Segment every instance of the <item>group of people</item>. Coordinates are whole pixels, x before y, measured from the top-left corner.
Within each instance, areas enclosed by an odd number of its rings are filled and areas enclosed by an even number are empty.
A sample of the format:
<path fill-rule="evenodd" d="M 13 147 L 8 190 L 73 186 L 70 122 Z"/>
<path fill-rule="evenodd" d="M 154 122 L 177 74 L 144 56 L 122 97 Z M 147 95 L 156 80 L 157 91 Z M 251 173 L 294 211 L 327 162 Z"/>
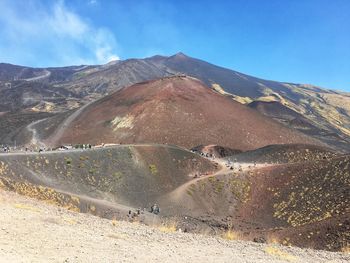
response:
<path fill-rule="evenodd" d="M 192 149 L 191 152 L 196 153 L 204 157 L 214 159 L 216 158 L 215 154 L 207 152 L 204 152 Z"/>
<path fill-rule="evenodd" d="M 129 209 L 128 214 L 127 216 L 129 221 L 133 221 L 138 218 L 142 214 L 144 214 L 145 209 L 144 209 L 139 208 L 134 211 L 130 210 Z M 156 204 L 154 204 L 151 208 L 149 212 L 153 214 L 158 215 L 160 213 L 160 209 L 158 205 Z"/>
<path fill-rule="evenodd" d="M 21 152 L 33 152 L 35 151 L 40 152 L 38 153 L 48 150 L 44 147 L 37 148 L 36 150 L 34 150 L 32 149 L 27 147 L 23 148 L 21 147 L 17 148 L 8 146 L 3 144 L 2 146 L 1 144 L 0 150 L 1 148 L 1 152 L 9 153 L 10 152 L 16 152 L 14 151 Z"/>

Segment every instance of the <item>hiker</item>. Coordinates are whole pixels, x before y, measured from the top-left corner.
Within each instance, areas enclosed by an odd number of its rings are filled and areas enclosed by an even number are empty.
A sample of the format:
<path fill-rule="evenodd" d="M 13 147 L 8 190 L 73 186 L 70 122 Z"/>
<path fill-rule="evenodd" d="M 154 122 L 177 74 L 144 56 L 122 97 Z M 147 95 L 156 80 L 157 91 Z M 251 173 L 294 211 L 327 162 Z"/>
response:
<path fill-rule="evenodd" d="M 158 205 L 156 204 L 154 204 L 151 208 L 151 213 L 156 214 L 156 215 L 160 213 L 160 209 Z"/>

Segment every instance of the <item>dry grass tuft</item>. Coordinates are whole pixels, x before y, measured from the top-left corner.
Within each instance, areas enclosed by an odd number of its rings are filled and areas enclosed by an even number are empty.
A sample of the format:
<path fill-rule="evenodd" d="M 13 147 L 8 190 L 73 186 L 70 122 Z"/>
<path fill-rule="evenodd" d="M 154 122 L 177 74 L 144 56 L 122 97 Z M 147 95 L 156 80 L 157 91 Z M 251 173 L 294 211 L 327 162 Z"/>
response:
<path fill-rule="evenodd" d="M 227 240 L 242 240 L 243 238 L 242 234 L 231 229 L 227 230 L 224 234 L 223 232 L 222 238 L 226 239 Z"/>
<path fill-rule="evenodd" d="M 64 218 L 66 219 L 63 219 L 65 223 L 69 224 L 70 225 L 76 225 L 77 223 L 77 221 L 73 219 L 69 218 Z"/>
<path fill-rule="evenodd" d="M 177 231 L 177 222 L 175 221 L 168 221 L 164 223 L 159 227 L 159 229 L 160 231 L 166 233 L 173 233 Z"/>
<path fill-rule="evenodd" d="M 118 223 L 116 219 L 113 219 L 111 222 L 113 226 L 117 226 Z"/>
<path fill-rule="evenodd" d="M 267 243 L 270 244 L 280 244 L 282 243 L 280 239 L 277 237 L 272 235 L 268 235 L 266 239 Z"/>
<path fill-rule="evenodd" d="M 275 257 L 276 257 L 281 260 L 290 261 L 288 262 L 296 261 L 297 258 L 294 256 L 288 253 L 283 251 L 276 247 L 266 247 L 265 250 L 266 253 Z"/>
<path fill-rule="evenodd" d="M 23 204 L 17 203 L 18 204 L 14 204 L 14 206 L 15 208 L 27 210 L 35 212 L 40 212 L 40 208 L 39 210 L 38 208 Z"/>
<path fill-rule="evenodd" d="M 342 252 L 346 254 L 350 254 L 350 245 L 346 246 L 341 249 L 341 253 Z"/>

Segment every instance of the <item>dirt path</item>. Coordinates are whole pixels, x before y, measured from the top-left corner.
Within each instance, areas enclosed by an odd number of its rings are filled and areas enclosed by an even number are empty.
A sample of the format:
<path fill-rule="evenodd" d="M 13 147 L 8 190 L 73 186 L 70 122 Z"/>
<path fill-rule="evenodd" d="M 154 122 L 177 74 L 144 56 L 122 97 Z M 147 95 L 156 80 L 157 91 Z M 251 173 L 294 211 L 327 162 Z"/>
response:
<path fill-rule="evenodd" d="M 215 176 L 222 175 L 229 172 L 230 170 L 221 162 L 219 162 L 215 160 L 214 162 L 217 162 L 219 165 L 220 169 L 214 173 L 209 174 L 207 175 L 203 175 L 197 178 L 195 178 L 183 184 L 174 190 L 170 193 L 169 194 L 169 198 L 172 200 L 178 200 L 186 194 L 186 191 L 191 185 L 196 183 L 207 178 Z"/>
<path fill-rule="evenodd" d="M 139 143 L 137 144 L 118 144 L 110 146 L 100 147 L 94 147 L 91 149 L 70 149 L 61 151 L 61 150 L 44 151 L 40 153 L 36 152 L 32 152 L 14 151 L 8 153 L 0 152 L 0 156 L 17 155 L 46 155 L 58 153 L 66 153 L 77 152 L 96 151 L 100 150 L 109 149 L 123 147 L 149 147 L 162 146 L 166 146 L 167 148 L 182 149 L 184 149 L 183 148 L 175 146 L 159 144 L 154 144 L 150 143 L 146 144 Z M 36 136 L 36 140 L 39 140 L 40 143 L 41 141 L 37 138 Z M 32 133 L 34 131 L 28 130 Z"/>
<path fill-rule="evenodd" d="M 42 147 L 46 147 L 45 143 L 41 141 L 38 135 L 38 133 L 35 127 L 34 126 L 43 121 L 47 119 L 46 118 L 44 119 L 38 120 L 34 122 L 33 122 L 27 126 L 27 130 L 32 133 L 32 138 L 30 142 L 31 145 L 36 146 Z"/>
<path fill-rule="evenodd" d="M 23 80 L 30 81 L 36 81 L 47 78 L 51 75 L 51 72 L 45 69 L 46 70 L 44 70 L 42 75 L 30 78 L 23 79 Z"/>
<path fill-rule="evenodd" d="M 55 145 L 62 136 L 67 128 L 79 115 L 79 114 L 83 112 L 83 110 L 93 103 L 95 102 L 93 101 L 92 101 L 88 103 L 79 108 L 62 122 L 52 135 L 49 137 L 48 141 L 50 145 Z"/>
<path fill-rule="evenodd" d="M 226 166 L 226 160 L 218 158 L 213 159 L 212 157 L 210 160 L 218 164 L 220 168 L 219 170 L 214 173 L 206 175 L 201 176 L 193 179 L 180 186 L 171 192 L 169 195 L 170 200 L 179 200 L 184 196 L 191 185 L 196 183 L 202 180 L 204 180 L 210 177 L 214 177 L 226 174 L 232 172 L 229 167 Z M 264 167 L 272 166 L 273 165 L 265 164 L 243 163 L 237 163 L 236 161 L 235 166 L 235 171 L 240 168 L 240 172 L 245 172 L 249 170 L 252 171 L 252 170 Z"/>
<path fill-rule="evenodd" d="M 166 233 L 169 229 L 161 229 L 128 222 L 106 220 L 86 214 L 75 213 L 9 192 L 0 191 L 0 262 L 152 262 L 268 262 L 334 262 L 349 262 L 350 256 L 345 254 L 301 249 L 239 241 L 229 241 L 219 238 L 183 233 Z"/>

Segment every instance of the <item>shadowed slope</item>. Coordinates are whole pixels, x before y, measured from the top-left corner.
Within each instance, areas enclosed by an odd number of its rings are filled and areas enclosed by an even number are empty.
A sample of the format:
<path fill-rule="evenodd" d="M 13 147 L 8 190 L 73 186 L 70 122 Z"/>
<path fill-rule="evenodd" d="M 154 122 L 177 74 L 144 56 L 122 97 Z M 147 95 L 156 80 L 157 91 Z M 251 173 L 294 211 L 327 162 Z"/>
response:
<path fill-rule="evenodd" d="M 41 154 L 16 154 L 0 155 L 0 187 L 9 190 L 67 207 L 73 210 L 92 213 L 111 218 L 115 206 L 140 207 L 150 208 L 157 199 L 190 180 L 195 173 L 205 173 L 215 171 L 214 165 L 209 161 L 177 147 L 158 145 L 132 145 L 81 151 L 77 150 L 64 152 L 49 152 Z M 90 211 L 90 206 L 94 206 L 96 210 Z M 122 216 L 125 220 L 126 213 Z M 108 206 L 112 211 L 108 212 Z"/>
<path fill-rule="evenodd" d="M 271 145 L 261 148 L 254 150 L 241 153 L 226 157 L 227 160 L 234 161 L 252 163 L 254 162 L 259 163 L 292 163 L 310 161 L 316 161 L 328 159 L 338 156 L 339 155 L 329 148 L 311 145 L 293 144 L 289 145 Z"/>
<path fill-rule="evenodd" d="M 277 101 L 254 101 L 248 104 L 249 107 L 255 109 L 264 115 L 269 117 L 273 119 L 290 128 L 295 129 L 303 133 L 319 140 L 326 143 L 330 146 L 340 149 L 345 152 L 349 152 L 349 142 L 337 133 L 324 128 L 322 125 L 307 118 L 307 114 L 303 115 L 289 108 L 281 103 Z"/>

